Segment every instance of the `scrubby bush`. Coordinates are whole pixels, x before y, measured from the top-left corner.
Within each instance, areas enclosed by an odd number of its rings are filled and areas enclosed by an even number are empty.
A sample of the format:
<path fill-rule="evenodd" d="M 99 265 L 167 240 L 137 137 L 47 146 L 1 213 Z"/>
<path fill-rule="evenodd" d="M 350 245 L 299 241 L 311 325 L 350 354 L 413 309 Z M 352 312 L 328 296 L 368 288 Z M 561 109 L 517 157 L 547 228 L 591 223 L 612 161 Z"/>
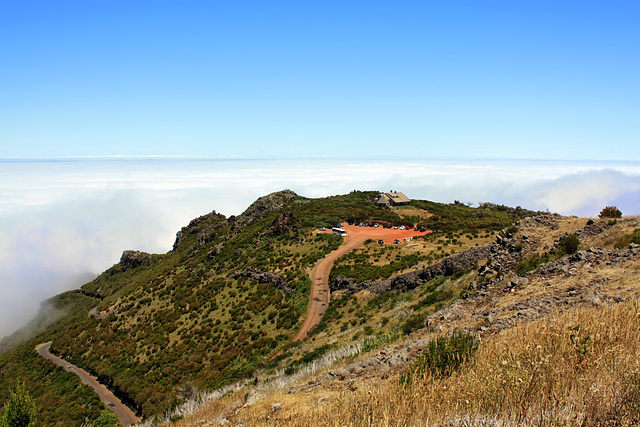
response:
<path fill-rule="evenodd" d="M 100 416 L 92 423 L 88 425 L 91 427 L 116 427 L 121 425 L 116 415 L 111 411 L 106 409 L 101 411 Z"/>
<path fill-rule="evenodd" d="M 534 270 L 540 265 L 548 262 L 552 260 L 552 256 L 547 253 L 541 255 L 536 253 L 535 253 L 528 258 L 519 262 L 516 267 L 516 272 L 519 277 L 524 277 L 528 271 Z"/>
<path fill-rule="evenodd" d="M 564 253 L 568 254 L 572 254 L 576 252 L 580 244 L 579 240 L 575 234 L 571 234 L 567 233 L 562 238 L 559 243 L 559 246 L 563 249 Z"/>
<path fill-rule="evenodd" d="M 414 331 L 425 327 L 426 314 L 415 314 L 411 316 L 402 324 L 401 329 L 404 334 L 409 334 Z"/>
<path fill-rule="evenodd" d="M 621 218 L 622 214 L 620 210 L 615 206 L 608 206 L 603 209 L 602 210 L 599 215 L 600 218 Z"/>
<path fill-rule="evenodd" d="M 26 387 L 24 382 L 20 382 L 10 391 L 8 399 L 4 404 L 4 412 L 0 421 L 0 427 L 31 427 L 36 425 L 36 414 L 35 405 Z"/>

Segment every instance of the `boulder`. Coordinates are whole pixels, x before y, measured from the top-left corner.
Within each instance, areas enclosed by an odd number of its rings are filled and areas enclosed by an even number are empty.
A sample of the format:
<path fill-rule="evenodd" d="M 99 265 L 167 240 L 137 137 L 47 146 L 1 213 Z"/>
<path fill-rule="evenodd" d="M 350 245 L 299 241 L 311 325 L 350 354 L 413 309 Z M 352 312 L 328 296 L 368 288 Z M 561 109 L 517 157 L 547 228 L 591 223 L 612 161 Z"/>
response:
<path fill-rule="evenodd" d="M 122 271 L 125 271 L 145 265 L 150 265 L 152 261 L 152 255 L 146 252 L 130 250 L 127 250 L 123 252 L 120 260 L 120 264 Z"/>
<path fill-rule="evenodd" d="M 252 279 L 258 281 L 258 283 L 271 283 L 279 289 L 286 295 L 294 294 L 295 290 L 289 287 L 285 278 L 275 273 L 249 268 L 245 269 L 245 270 L 231 274 L 228 278 L 235 279 L 242 277 Z"/>

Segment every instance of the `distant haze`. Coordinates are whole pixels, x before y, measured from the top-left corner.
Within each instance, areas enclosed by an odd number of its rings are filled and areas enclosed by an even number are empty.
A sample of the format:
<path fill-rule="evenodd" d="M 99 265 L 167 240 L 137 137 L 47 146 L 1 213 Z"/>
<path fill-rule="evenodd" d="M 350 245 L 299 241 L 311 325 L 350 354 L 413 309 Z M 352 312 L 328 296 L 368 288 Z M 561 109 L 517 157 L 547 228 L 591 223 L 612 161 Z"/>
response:
<path fill-rule="evenodd" d="M 411 197 L 449 203 L 458 200 L 465 203 L 491 202 L 581 216 L 596 216 L 605 205 L 617 205 L 625 215 L 640 215 L 640 162 L 615 163 L 544 161 L 461 161 L 402 160 L 398 161 L 313 158 L 297 160 L 231 160 L 152 158 L 96 158 L 86 159 L 21 161 L 17 160 L 0 161 L 0 337 L 12 332 L 27 322 L 35 313 L 43 300 L 65 290 L 76 288 L 118 261 L 123 250 L 134 249 L 160 253 L 170 250 L 177 231 L 195 217 L 216 210 L 226 215 L 239 214 L 255 199 L 271 192 L 288 188 L 303 196 L 320 197 L 347 193 L 353 190 L 399 190 Z"/>

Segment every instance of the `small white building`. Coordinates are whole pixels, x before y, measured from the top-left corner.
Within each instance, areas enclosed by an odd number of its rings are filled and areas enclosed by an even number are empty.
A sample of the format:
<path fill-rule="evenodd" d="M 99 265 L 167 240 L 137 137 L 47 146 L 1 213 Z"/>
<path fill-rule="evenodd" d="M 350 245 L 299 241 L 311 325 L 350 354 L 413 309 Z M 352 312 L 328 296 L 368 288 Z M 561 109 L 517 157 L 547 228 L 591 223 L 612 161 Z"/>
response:
<path fill-rule="evenodd" d="M 341 237 L 347 237 L 347 232 L 343 229 L 337 227 L 333 227 L 332 229 L 332 233 L 333 235 L 337 235 Z"/>

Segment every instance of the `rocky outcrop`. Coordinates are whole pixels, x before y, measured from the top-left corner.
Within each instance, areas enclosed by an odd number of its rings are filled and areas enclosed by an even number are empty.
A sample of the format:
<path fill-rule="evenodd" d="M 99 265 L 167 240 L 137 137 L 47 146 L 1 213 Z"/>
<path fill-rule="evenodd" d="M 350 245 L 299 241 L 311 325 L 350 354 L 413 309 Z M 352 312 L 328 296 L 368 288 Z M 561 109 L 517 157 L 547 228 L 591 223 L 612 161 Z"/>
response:
<path fill-rule="evenodd" d="M 279 236 L 288 232 L 296 230 L 298 225 L 298 219 L 290 212 L 284 212 L 277 217 L 263 235 L 268 235 Z"/>
<path fill-rule="evenodd" d="M 535 276 L 550 277 L 560 275 L 573 275 L 581 268 L 587 268 L 593 265 L 597 265 L 604 264 L 608 266 L 614 266 L 626 262 L 640 254 L 640 245 L 632 244 L 625 248 L 613 250 L 592 247 L 586 250 L 579 251 L 569 256 L 564 257 L 559 260 L 540 265 L 537 270 L 533 271 L 527 273 L 527 277 Z"/>
<path fill-rule="evenodd" d="M 356 283 L 351 279 L 344 277 L 338 277 L 331 284 L 331 291 L 342 290 L 351 293 L 366 289 L 372 293 L 381 294 L 388 291 L 395 290 L 404 291 L 416 288 L 424 283 L 434 279 L 439 276 L 450 276 L 459 271 L 465 271 L 473 268 L 476 263 L 487 258 L 490 253 L 490 246 L 484 246 L 482 247 L 474 248 L 448 257 L 437 263 L 424 268 L 418 271 L 403 274 L 381 281 L 369 281 Z"/>
<path fill-rule="evenodd" d="M 152 261 L 152 255 L 146 252 L 130 250 L 125 250 L 122 255 L 119 263 L 122 271 L 126 271 L 132 269 L 145 265 L 150 265 Z"/>
<path fill-rule="evenodd" d="M 176 235 L 176 239 L 173 246 L 173 250 L 175 250 L 183 244 L 189 235 L 195 235 L 198 248 L 213 240 L 216 236 L 216 231 L 223 227 L 227 226 L 231 218 L 228 221 L 225 216 L 218 213 L 215 210 L 210 213 L 199 217 L 192 220 L 187 226 L 182 228 Z"/>
<path fill-rule="evenodd" d="M 289 287 L 285 278 L 275 273 L 260 270 L 251 268 L 248 268 L 240 272 L 234 273 L 228 277 L 232 279 L 243 278 L 247 278 L 255 280 L 259 283 L 268 283 L 272 284 L 282 291 L 286 295 L 290 295 L 294 293 L 294 289 Z"/>
<path fill-rule="evenodd" d="M 251 223 L 263 215 L 280 210 L 289 200 L 296 196 L 294 192 L 289 190 L 279 191 L 257 199 L 245 212 L 238 216 L 231 216 L 227 218 L 223 215 L 216 212 L 215 210 L 208 214 L 199 217 L 193 220 L 185 227 L 178 231 L 173 247 L 173 251 L 182 246 L 189 236 L 195 235 L 196 247 L 202 247 L 216 239 L 228 240 L 235 236 L 241 228 Z M 292 228 L 295 222 L 292 213 L 290 217 L 284 216 L 272 226 L 274 233 L 283 232 Z M 220 230 L 225 227 L 230 227 L 227 233 L 221 234 Z M 212 253 L 213 257 L 217 254 Z"/>
<path fill-rule="evenodd" d="M 290 200 L 296 196 L 296 193 L 290 190 L 282 190 L 284 191 L 275 192 L 258 199 L 244 211 L 241 215 L 236 218 L 236 226 L 239 227 L 245 226 L 253 222 L 259 217 L 268 213 L 278 211 Z"/>
<path fill-rule="evenodd" d="M 589 220 L 586 226 L 582 229 L 578 230 L 574 233 L 578 239 L 582 239 L 599 234 L 605 231 L 611 227 L 607 221 L 596 222 L 592 220 Z"/>

